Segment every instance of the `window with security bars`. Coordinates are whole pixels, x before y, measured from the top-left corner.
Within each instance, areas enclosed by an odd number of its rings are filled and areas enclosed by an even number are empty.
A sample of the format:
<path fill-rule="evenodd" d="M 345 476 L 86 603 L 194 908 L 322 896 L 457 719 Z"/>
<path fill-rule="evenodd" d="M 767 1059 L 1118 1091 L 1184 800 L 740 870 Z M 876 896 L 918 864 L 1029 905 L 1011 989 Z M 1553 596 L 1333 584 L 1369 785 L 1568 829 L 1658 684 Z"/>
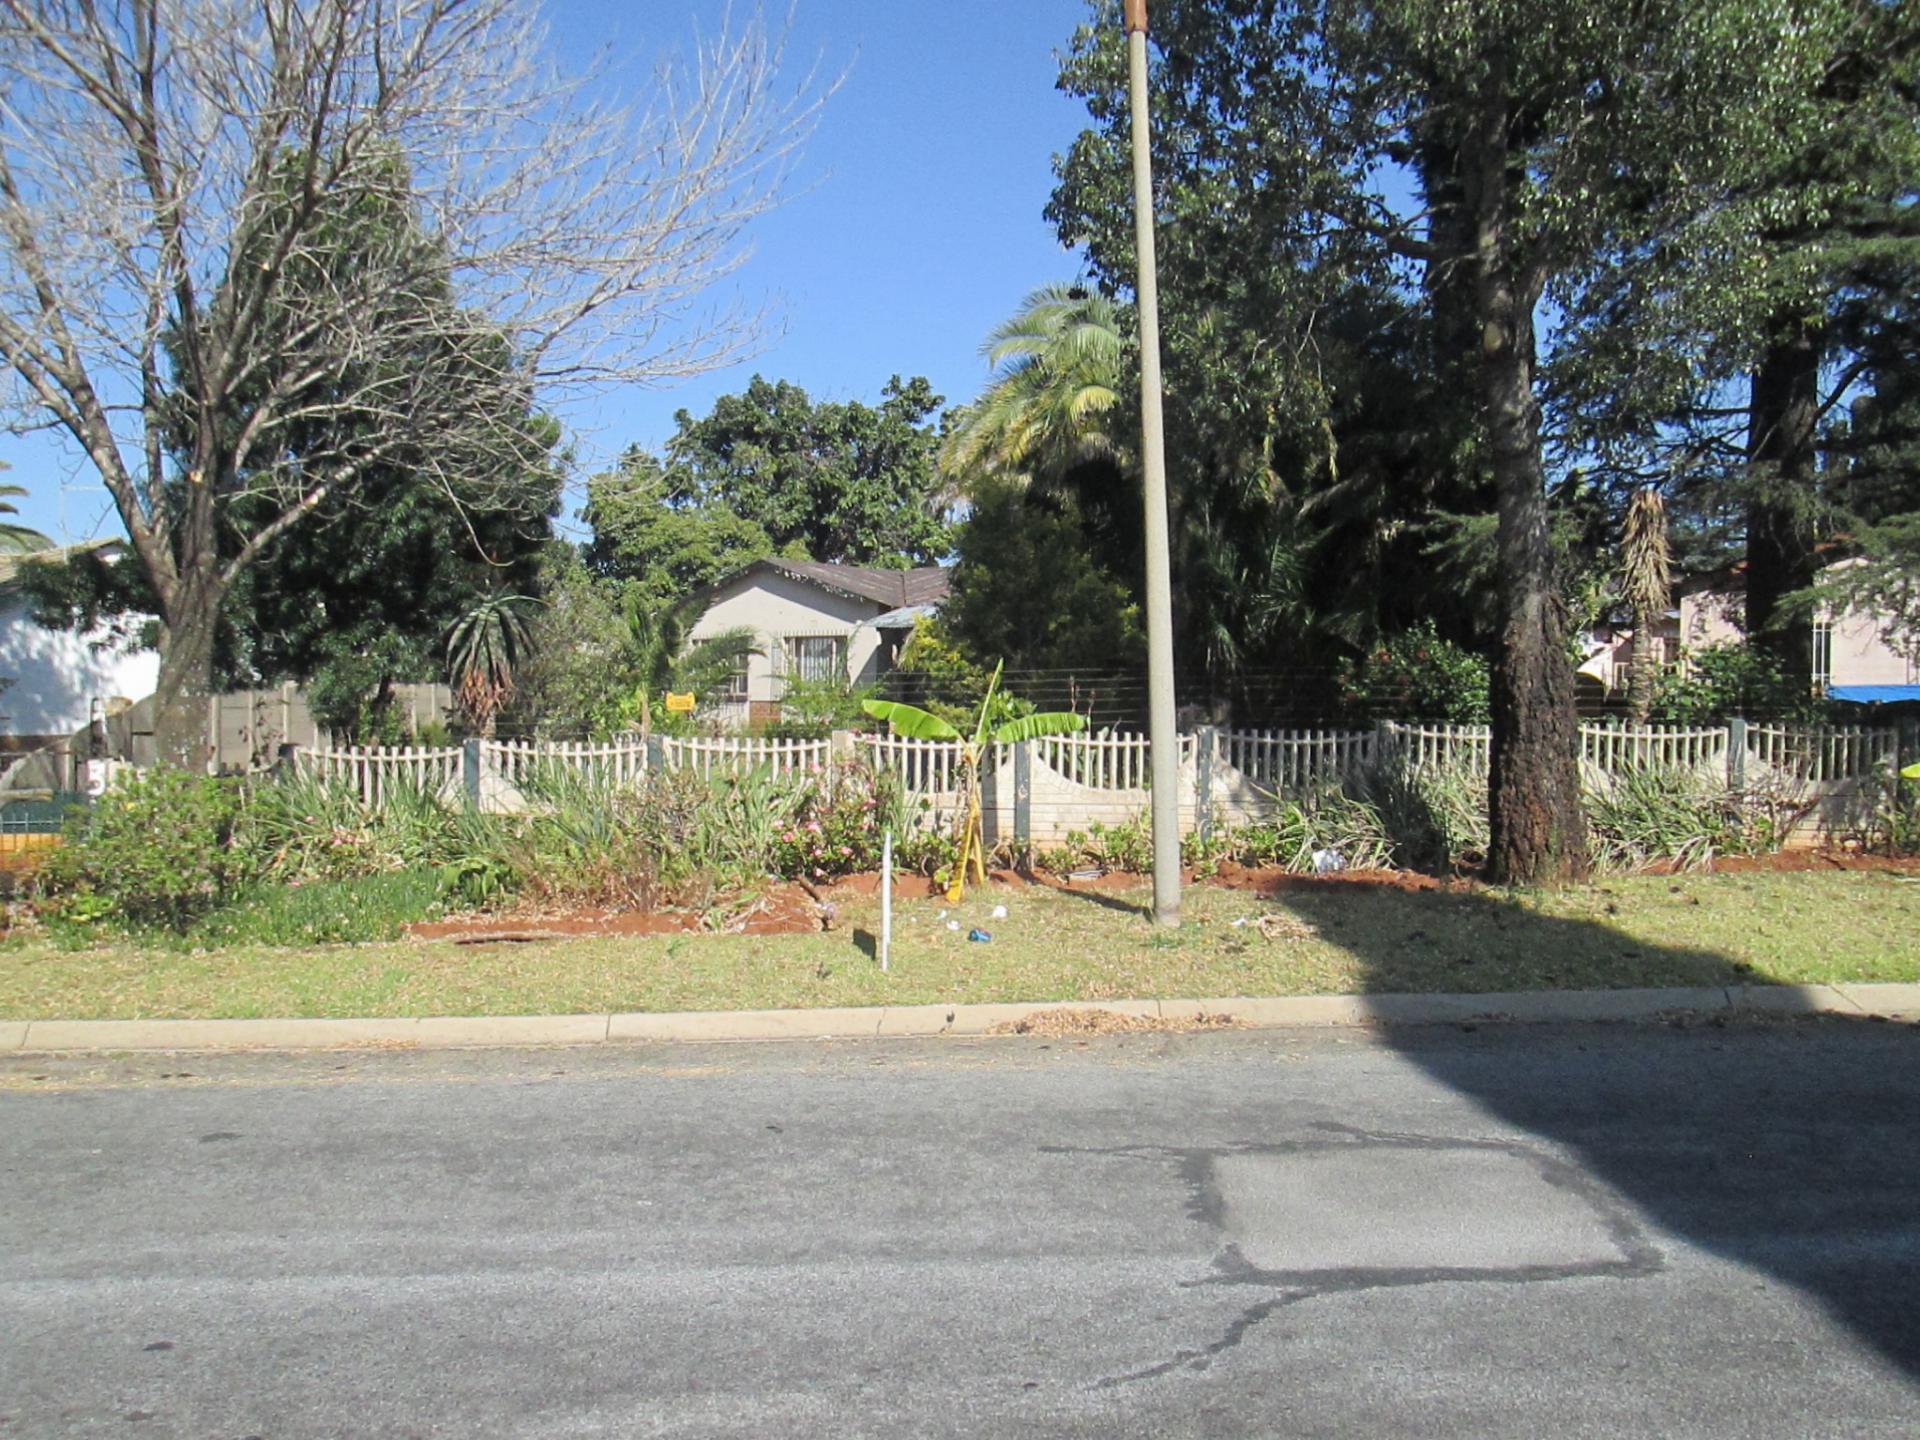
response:
<path fill-rule="evenodd" d="M 732 666 L 721 695 L 722 700 L 729 702 L 746 702 L 749 697 L 749 678 L 750 654 L 742 653 L 733 658 Z"/>
<path fill-rule="evenodd" d="M 838 681 L 845 677 L 845 636 L 799 636 L 786 638 L 783 643 L 787 678 L 805 681 Z"/>
<path fill-rule="evenodd" d="M 1825 693 L 1832 681 L 1833 634 L 1831 622 L 1821 621 L 1814 624 L 1812 632 L 1812 676 L 1816 692 Z"/>

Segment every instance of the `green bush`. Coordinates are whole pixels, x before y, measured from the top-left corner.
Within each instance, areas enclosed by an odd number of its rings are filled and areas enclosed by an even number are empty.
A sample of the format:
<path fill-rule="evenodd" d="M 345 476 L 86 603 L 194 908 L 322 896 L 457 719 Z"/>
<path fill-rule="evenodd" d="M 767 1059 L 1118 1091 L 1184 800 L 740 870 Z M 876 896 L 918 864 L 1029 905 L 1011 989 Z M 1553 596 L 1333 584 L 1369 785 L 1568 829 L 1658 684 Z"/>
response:
<path fill-rule="evenodd" d="M 90 810 L 76 812 L 65 826 L 63 845 L 42 869 L 40 879 L 49 919 L 84 923 L 114 922 L 133 927 L 162 927 L 182 932 L 199 916 L 227 902 L 256 872 L 255 855 L 235 835 L 243 807 L 236 784 L 168 767 L 156 767 L 105 793 Z"/>
<path fill-rule="evenodd" d="M 1358 712 L 1377 717 L 1465 724 L 1486 723 L 1490 717 L 1490 668 L 1485 658 L 1441 637 L 1433 621 L 1429 620 L 1377 646 L 1359 661 L 1345 661 L 1337 679 L 1344 702 Z"/>
<path fill-rule="evenodd" d="M 1650 718 L 1659 722 L 1713 726 L 1730 717 L 1768 718 L 1799 723 L 1818 723 L 1826 717 L 1827 705 L 1804 684 L 1789 680 L 1775 657 L 1737 641 L 1688 651 L 1684 667 L 1662 671 L 1655 684 Z"/>

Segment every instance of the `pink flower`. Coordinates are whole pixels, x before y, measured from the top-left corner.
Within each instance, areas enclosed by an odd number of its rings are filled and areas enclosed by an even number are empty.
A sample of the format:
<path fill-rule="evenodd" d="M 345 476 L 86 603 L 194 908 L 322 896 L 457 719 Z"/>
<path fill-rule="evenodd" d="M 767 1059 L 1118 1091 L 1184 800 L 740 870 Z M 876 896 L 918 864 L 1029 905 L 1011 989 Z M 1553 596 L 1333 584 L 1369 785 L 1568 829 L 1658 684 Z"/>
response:
<path fill-rule="evenodd" d="M 796 839 L 796 833 L 790 829 L 784 833 L 783 840 L 784 843 L 793 843 Z"/>
<path fill-rule="evenodd" d="M 822 832 L 822 825 L 816 820 L 810 820 L 806 823 L 805 828 L 808 832 L 818 834 Z"/>

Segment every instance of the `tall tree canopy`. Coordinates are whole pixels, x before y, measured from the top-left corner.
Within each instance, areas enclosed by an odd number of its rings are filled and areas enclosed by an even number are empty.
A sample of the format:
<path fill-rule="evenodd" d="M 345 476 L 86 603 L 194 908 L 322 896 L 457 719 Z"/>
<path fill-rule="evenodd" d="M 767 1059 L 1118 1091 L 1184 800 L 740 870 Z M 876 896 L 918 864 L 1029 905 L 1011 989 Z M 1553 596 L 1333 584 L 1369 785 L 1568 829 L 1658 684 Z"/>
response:
<path fill-rule="evenodd" d="M 586 550 L 589 563 L 603 575 L 636 581 L 655 603 L 671 603 L 768 555 L 896 567 L 935 563 L 952 543 L 943 483 L 935 467 L 941 440 L 932 421 L 942 403 L 923 378 L 889 380 L 880 404 L 813 401 L 799 385 L 754 377 L 744 392 L 721 397 L 704 418 L 682 411 L 661 457 L 639 449 L 628 452 L 618 469 L 590 480 L 584 517 L 594 532 Z"/>
<path fill-rule="evenodd" d="M 751 322 L 684 323 L 691 300 L 738 261 L 741 226 L 771 203 L 816 102 L 812 81 L 782 89 L 780 46 L 756 26 L 711 41 L 639 111 L 596 103 L 595 77 L 552 73 L 529 5 L 513 0 L 338 0 L 318 7 L 271 0 L 0 0 L 0 58 L 8 77 L 0 150 L 0 349 L 26 422 L 56 425 L 86 457 L 111 495 L 164 623 L 156 725 L 163 756 L 199 757 L 220 614 L 236 583 L 281 537 L 335 500 L 366 497 L 369 478 L 398 459 L 525 452 L 525 401 L 600 383 L 690 373 L 732 356 Z M 492 476 L 453 462 L 428 476 L 455 506 L 486 508 Z M 359 226 L 358 216 L 400 208 L 409 223 Z"/>
<path fill-rule="evenodd" d="M 1266 433 L 1254 447 L 1219 447 L 1244 495 L 1266 467 L 1285 479 L 1331 422 L 1321 323 L 1358 291 L 1389 305 L 1416 304 L 1428 339 L 1416 373 L 1467 402 L 1468 430 L 1444 404 L 1427 412 L 1440 458 L 1476 450 L 1492 484 L 1498 580 L 1490 869 L 1497 878 L 1530 882 L 1581 874 L 1586 866 L 1565 616 L 1556 588 L 1539 388 L 1537 314 L 1551 287 L 1565 294 L 1620 253 L 1641 248 L 1801 144 L 1849 0 L 1654 0 L 1614 7 L 1573 0 L 1165 0 L 1153 10 L 1164 115 L 1156 166 L 1188 187 L 1167 227 L 1176 264 L 1186 223 L 1199 249 L 1214 247 L 1228 222 L 1242 231 L 1229 253 L 1254 257 L 1250 265 L 1217 266 L 1209 298 L 1229 303 L 1252 288 L 1272 301 L 1231 317 L 1223 393 L 1232 395 L 1265 364 L 1288 379 L 1253 391 L 1271 407 L 1245 434 Z M 1068 158 L 1054 206 L 1067 238 L 1087 240 L 1112 287 L 1131 280 L 1130 246 L 1096 218 L 1125 180 L 1116 4 L 1095 3 L 1101 24 L 1080 34 L 1066 80 L 1089 94 L 1096 126 Z M 1317 401 L 1280 409 L 1270 398 L 1289 389 Z"/>

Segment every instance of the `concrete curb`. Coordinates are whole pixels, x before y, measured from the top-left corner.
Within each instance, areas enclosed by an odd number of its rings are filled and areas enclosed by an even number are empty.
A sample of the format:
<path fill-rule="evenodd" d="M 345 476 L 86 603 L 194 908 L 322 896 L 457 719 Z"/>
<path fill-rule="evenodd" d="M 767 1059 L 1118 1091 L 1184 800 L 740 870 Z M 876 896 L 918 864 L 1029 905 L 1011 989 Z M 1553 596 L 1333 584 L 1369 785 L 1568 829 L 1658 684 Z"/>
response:
<path fill-rule="evenodd" d="M 0 1021 L 0 1054 L 58 1052 L 288 1050 L 364 1047 L 452 1048 L 663 1042 L 696 1043 L 885 1037 L 977 1036 L 1008 1023 L 1063 1009 L 1103 1011 L 1148 1020 L 1187 1020 L 1204 1013 L 1258 1028 L 1485 1023 L 1621 1022 L 1679 1015 L 1745 1014 L 1869 1016 L 1920 1023 L 1920 984 L 1835 985 L 1515 992 L 1470 995 L 1410 994 L 908 1006 L 796 1010 L 493 1017 L 80 1021 Z"/>

